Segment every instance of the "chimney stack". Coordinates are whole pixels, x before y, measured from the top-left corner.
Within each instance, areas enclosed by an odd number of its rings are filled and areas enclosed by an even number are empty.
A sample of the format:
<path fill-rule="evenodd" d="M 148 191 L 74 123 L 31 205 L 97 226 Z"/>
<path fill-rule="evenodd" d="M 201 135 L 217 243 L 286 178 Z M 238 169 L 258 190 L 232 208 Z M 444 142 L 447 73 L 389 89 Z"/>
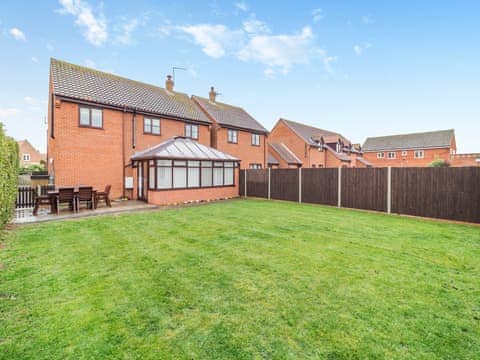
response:
<path fill-rule="evenodd" d="M 167 91 L 172 92 L 173 92 L 174 84 L 174 80 L 173 82 L 172 77 L 171 75 L 167 75 L 166 86 L 165 86 Z"/>
<path fill-rule="evenodd" d="M 209 100 L 214 103 L 215 103 L 216 99 L 217 92 L 215 91 L 213 86 L 212 86 L 209 93 Z"/>

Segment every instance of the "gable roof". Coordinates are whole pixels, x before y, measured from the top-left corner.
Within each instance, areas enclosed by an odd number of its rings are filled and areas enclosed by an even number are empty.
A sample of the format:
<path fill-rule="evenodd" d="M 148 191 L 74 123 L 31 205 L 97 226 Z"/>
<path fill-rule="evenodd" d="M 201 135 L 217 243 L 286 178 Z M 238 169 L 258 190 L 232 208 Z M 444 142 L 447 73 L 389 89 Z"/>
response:
<path fill-rule="evenodd" d="M 371 137 L 367 138 L 362 148 L 363 151 L 397 150 L 406 149 L 447 148 L 450 148 L 454 132 L 453 128 L 448 130 L 444 130 L 418 133 L 405 134 L 379 137 Z"/>
<path fill-rule="evenodd" d="M 219 102 L 212 102 L 208 99 L 196 96 L 191 97 L 199 104 L 201 108 L 209 114 L 216 122 L 222 126 L 228 127 L 230 126 L 236 128 L 251 130 L 267 134 L 268 130 L 262 126 L 262 125 L 243 109 L 243 108 Z"/>
<path fill-rule="evenodd" d="M 268 164 L 271 165 L 279 165 L 279 163 L 277 159 L 269 152 L 268 155 Z"/>
<path fill-rule="evenodd" d="M 199 143 L 189 138 L 177 136 L 163 142 L 159 144 L 146 149 L 146 150 L 135 153 L 131 158 L 131 160 L 163 159 L 190 160 L 201 160 L 224 161 L 239 161 L 239 159 L 230 155 L 208 146 Z"/>
<path fill-rule="evenodd" d="M 302 161 L 283 143 L 269 143 L 269 147 L 270 147 L 288 164 L 294 164 L 301 165 Z"/>
<path fill-rule="evenodd" d="M 54 94 L 59 96 L 122 108 L 126 107 L 140 111 L 176 118 L 211 123 L 211 122 L 186 93 L 169 92 L 164 88 L 132 80 L 115 75 L 62 61 L 52 58 L 50 66 Z"/>

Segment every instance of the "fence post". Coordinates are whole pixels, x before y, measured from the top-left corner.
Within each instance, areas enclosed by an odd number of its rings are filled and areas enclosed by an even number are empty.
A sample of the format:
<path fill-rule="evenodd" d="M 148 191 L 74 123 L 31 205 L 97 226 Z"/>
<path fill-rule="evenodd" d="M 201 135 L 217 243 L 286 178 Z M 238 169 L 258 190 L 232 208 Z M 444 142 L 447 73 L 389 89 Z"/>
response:
<path fill-rule="evenodd" d="M 268 167 L 268 200 L 272 199 L 271 198 L 271 169 L 272 168 Z"/>
<path fill-rule="evenodd" d="M 244 172 L 244 196 L 246 199 L 247 195 L 247 170 L 245 167 Z"/>
<path fill-rule="evenodd" d="M 391 170 L 391 166 L 388 166 L 387 173 L 387 213 L 390 214 L 391 212 L 391 201 L 392 189 L 391 187 L 392 183 Z"/>
<path fill-rule="evenodd" d="M 341 207 L 341 194 L 342 182 L 341 180 L 342 168 L 341 165 L 338 169 L 338 196 L 337 207 Z"/>
<path fill-rule="evenodd" d="M 302 201 L 302 169 L 303 168 L 299 167 L 298 184 L 299 187 L 298 192 L 299 193 L 298 202 L 301 203 Z"/>

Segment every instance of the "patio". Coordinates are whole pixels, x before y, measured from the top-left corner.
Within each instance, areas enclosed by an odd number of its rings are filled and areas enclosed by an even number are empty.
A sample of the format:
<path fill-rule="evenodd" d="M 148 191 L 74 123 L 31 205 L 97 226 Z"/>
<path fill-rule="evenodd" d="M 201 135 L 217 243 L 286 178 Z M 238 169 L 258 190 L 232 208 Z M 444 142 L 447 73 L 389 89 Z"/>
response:
<path fill-rule="evenodd" d="M 22 208 L 16 209 L 14 218 L 12 222 L 14 224 L 21 224 L 36 223 L 50 221 L 63 220 L 88 217 L 110 214 L 143 210 L 154 209 L 158 207 L 155 205 L 147 204 L 146 202 L 134 200 L 120 200 L 111 202 L 112 207 L 103 206 L 93 210 L 84 208 L 81 209 L 77 212 L 63 211 L 58 215 L 55 213 L 51 213 L 49 208 L 45 207 L 40 208 L 36 216 L 33 215 L 33 207 L 29 208 Z"/>

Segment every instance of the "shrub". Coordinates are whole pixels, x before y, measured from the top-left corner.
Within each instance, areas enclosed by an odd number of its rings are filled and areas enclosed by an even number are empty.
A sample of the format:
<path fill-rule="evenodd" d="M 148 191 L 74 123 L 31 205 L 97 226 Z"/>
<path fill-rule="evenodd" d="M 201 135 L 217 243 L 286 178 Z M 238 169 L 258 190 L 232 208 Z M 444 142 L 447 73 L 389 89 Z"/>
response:
<path fill-rule="evenodd" d="M 9 220 L 13 210 L 17 191 L 18 163 L 19 165 L 18 156 L 18 146 L 15 140 L 6 136 L 3 129 L 3 124 L 0 122 L 0 229 Z"/>
<path fill-rule="evenodd" d="M 43 171 L 47 170 L 44 164 L 33 164 L 31 165 L 20 167 L 19 172 L 19 174 L 30 174 L 34 172 Z"/>
<path fill-rule="evenodd" d="M 435 160 L 431 162 L 428 166 L 431 167 L 447 167 L 449 166 L 449 162 L 445 160 L 441 159 L 435 159 Z"/>

